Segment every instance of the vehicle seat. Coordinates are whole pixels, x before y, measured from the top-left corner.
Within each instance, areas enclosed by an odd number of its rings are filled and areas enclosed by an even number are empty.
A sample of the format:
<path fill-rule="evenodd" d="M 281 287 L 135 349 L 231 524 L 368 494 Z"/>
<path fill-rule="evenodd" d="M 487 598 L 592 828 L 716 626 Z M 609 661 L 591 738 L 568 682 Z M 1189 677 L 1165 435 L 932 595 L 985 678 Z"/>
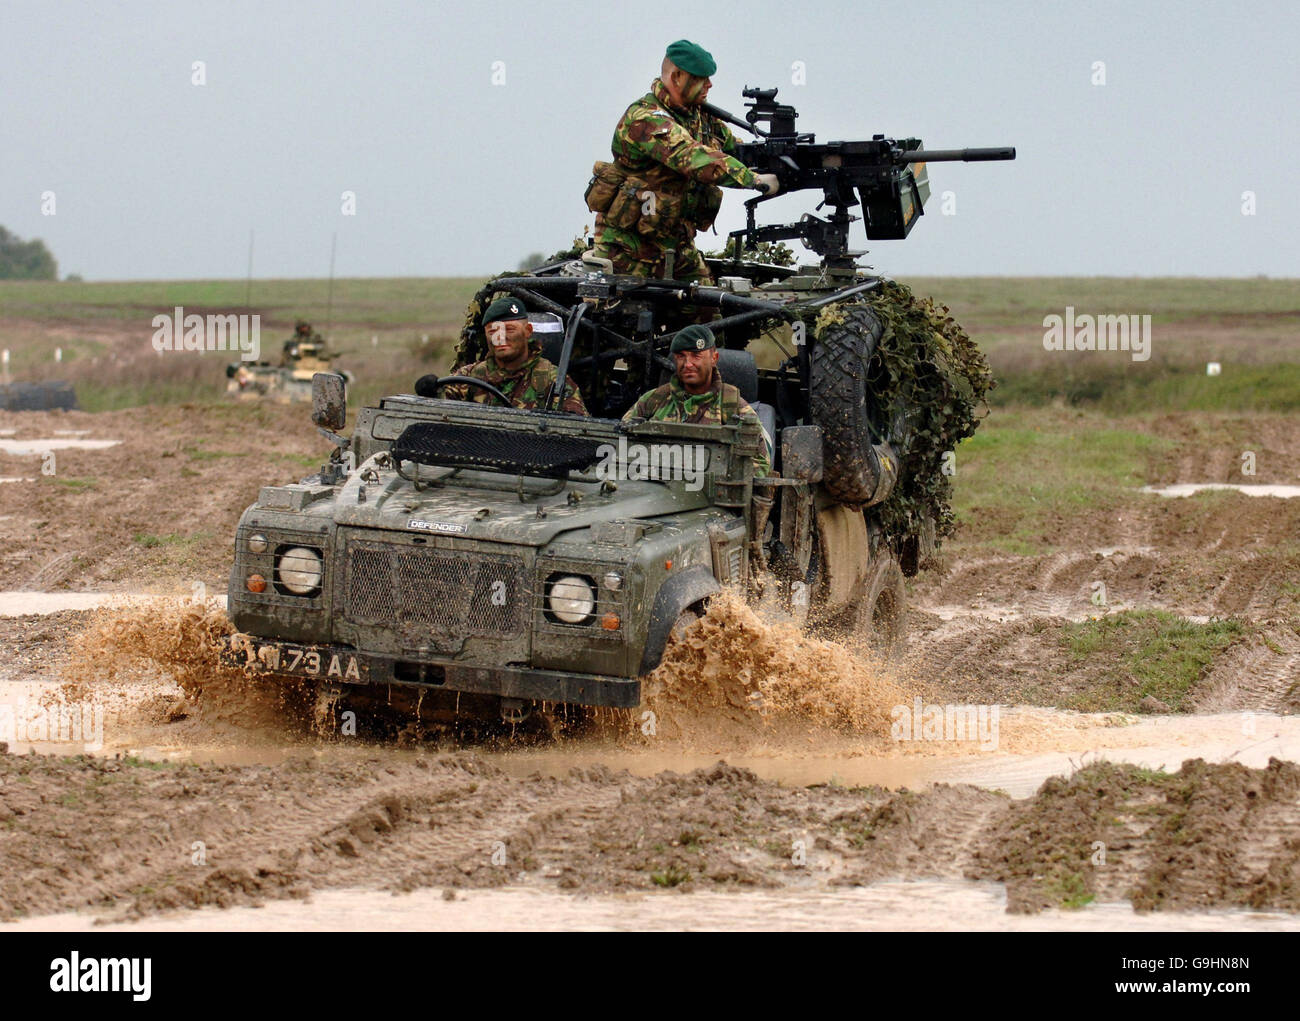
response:
<path fill-rule="evenodd" d="M 758 400 L 758 372 L 754 357 L 748 350 L 719 348 L 718 368 L 724 382 L 736 386 L 744 400 L 753 406 Z"/>
<path fill-rule="evenodd" d="M 758 401 L 758 371 L 753 355 L 748 350 L 720 348 L 718 368 L 724 381 L 737 387 L 742 398 L 753 408 L 767 433 L 769 458 L 774 463 L 774 446 L 776 435 L 776 417 L 774 407 Z"/>
<path fill-rule="evenodd" d="M 534 335 L 541 347 L 542 355 L 553 364 L 558 365 L 564 341 L 564 323 L 559 315 L 547 312 L 529 312 L 528 319 L 533 325 Z"/>

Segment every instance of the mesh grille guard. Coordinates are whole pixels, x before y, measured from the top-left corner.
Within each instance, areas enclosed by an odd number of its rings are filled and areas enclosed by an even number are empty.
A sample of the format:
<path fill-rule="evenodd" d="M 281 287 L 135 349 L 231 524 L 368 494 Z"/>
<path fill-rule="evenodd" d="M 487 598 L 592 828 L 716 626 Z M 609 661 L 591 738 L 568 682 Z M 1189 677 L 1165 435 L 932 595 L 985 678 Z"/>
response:
<path fill-rule="evenodd" d="M 474 467 L 487 468 L 510 473 L 562 478 L 570 471 L 587 469 L 597 462 L 600 443 L 582 438 L 434 422 L 419 422 L 409 425 L 393 444 L 392 455 L 397 460 L 432 466 Z"/>

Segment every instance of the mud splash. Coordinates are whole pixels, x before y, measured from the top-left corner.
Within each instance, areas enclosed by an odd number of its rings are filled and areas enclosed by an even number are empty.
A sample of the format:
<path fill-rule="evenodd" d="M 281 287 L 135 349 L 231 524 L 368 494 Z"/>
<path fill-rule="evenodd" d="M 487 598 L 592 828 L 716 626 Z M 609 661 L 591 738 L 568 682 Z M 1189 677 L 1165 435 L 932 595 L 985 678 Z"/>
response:
<path fill-rule="evenodd" d="M 659 668 L 646 678 L 637 723 L 643 735 L 696 747 L 724 745 L 732 749 L 744 749 L 760 738 L 767 742 L 827 731 L 856 734 L 883 744 L 889 737 L 892 707 L 906 703 L 909 697 L 891 671 L 864 647 L 847 646 L 802 632 L 792 623 L 767 619 L 729 590 L 712 599 L 707 613 L 670 646 Z"/>
<path fill-rule="evenodd" d="M 218 601 L 199 602 L 177 599 L 138 608 L 99 610 L 82 630 L 71 637 L 68 658 L 62 669 L 63 683 L 44 698 L 45 705 L 107 703 L 117 712 L 119 725 L 132 718 L 141 723 L 173 723 L 194 717 L 206 724 L 225 724 L 252 730 L 283 727 L 283 721 L 301 719 L 303 694 L 295 686 L 271 683 L 224 664 L 219 659 L 219 640 L 235 631 Z"/>

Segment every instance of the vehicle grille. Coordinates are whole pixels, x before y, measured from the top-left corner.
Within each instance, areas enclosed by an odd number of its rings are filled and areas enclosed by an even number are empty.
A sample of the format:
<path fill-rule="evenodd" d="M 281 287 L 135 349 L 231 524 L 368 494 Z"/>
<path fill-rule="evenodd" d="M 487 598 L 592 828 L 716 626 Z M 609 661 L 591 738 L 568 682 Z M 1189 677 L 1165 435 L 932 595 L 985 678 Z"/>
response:
<path fill-rule="evenodd" d="M 346 617 L 354 622 L 396 625 L 405 630 L 415 627 L 459 635 L 507 635 L 519 632 L 528 603 L 523 561 L 518 557 L 457 550 L 403 546 L 367 541 L 349 543 Z"/>

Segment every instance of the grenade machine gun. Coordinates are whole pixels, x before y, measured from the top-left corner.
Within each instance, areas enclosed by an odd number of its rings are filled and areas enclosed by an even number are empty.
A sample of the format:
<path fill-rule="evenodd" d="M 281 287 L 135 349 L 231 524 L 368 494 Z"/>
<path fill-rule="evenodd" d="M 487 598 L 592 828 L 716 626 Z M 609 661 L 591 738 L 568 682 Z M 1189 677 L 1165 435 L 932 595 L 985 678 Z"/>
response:
<path fill-rule="evenodd" d="M 713 115 L 756 136 L 754 141 L 738 142 L 733 155 L 756 172 L 776 174 L 782 192 L 820 188 L 825 196 L 817 208 L 832 206 L 832 214 L 825 218 L 806 213 L 797 223 L 757 226 L 755 211 L 766 195 L 746 201 L 747 226 L 730 234 L 736 263 L 740 263 L 742 247 L 751 248 L 760 243 L 797 238 L 821 257 L 829 276 L 853 277 L 856 257 L 865 253 L 849 250 L 849 225 L 859 217 L 849 215 L 849 208 L 861 204 L 868 240 L 895 240 L 907 237 L 929 198 L 928 163 L 1015 160 L 1015 147 L 925 150 L 920 139 L 889 139 L 879 134 L 869 140 L 817 143 L 813 134 L 795 131 L 795 107 L 776 102 L 777 89 L 744 88 L 748 109 L 744 120 L 706 102 L 703 108 Z"/>

